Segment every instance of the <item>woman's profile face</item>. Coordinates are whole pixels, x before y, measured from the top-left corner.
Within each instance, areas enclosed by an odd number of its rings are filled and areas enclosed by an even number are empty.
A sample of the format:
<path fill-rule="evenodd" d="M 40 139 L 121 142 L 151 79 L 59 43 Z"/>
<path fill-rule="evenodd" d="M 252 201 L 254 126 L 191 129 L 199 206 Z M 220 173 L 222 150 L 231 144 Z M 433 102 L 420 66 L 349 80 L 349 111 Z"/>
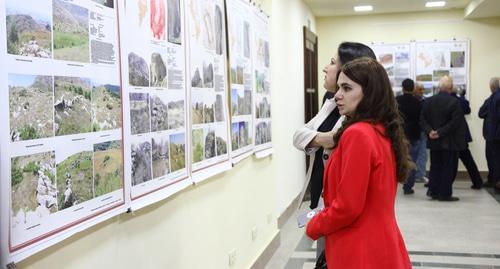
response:
<path fill-rule="evenodd" d="M 324 88 L 329 91 L 334 92 L 337 90 L 337 72 L 340 70 L 341 66 L 340 62 L 338 60 L 338 55 L 336 54 L 332 56 L 332 57 L 329 64 L 324 67 L 323 72 L 325 73 L 324 82 Z"/>
<path fill-rule="evenodd" d="M 340 73 L 337 83 L 339 87 L 335 95 L 335 99 L 340 113 L 342 115 L 352 116 L 355 112 L 358 105 L 363 97 L 363 93 L 361 85 L 358 84 L 347 77 L 344 73 Z"/>

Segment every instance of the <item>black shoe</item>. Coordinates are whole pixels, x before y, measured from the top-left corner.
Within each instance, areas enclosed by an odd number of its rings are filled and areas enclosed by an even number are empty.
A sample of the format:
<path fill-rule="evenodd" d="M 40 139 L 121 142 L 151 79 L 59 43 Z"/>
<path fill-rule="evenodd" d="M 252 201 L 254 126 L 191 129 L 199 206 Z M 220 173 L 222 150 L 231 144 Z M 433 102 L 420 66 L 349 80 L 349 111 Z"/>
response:
<path fill-rule="evenodd" d="M 482 189 L 482 185 L 473 185 L 469 188 L 476 190 L 478 190 Z"/>
<path fill-rule="evenodd" d="M 414 190 L 412 189 L 408 190 L 404 190 L 404 195 L 407 195 L 414 194 Z"/>
<path fill-rule="evenodd" d="M 433 194 L 428 190 L 426 194 L 427 197 L 431 198 L 431 200 L 435 200 L 438 199 L 438 196 Z"/>
<path fill-rule="evenodd" d="M 424 187 L 428 188 L 429 187 L 429 183 L 425 183 L 424 186 Z"/>
<path fill-rule="evenodd" d="M 457 197 L 452 196 L 448 197 L 438 197 L 437 199 L 438 201 L 449 202 L 459 201 L 460 199 Z"/>

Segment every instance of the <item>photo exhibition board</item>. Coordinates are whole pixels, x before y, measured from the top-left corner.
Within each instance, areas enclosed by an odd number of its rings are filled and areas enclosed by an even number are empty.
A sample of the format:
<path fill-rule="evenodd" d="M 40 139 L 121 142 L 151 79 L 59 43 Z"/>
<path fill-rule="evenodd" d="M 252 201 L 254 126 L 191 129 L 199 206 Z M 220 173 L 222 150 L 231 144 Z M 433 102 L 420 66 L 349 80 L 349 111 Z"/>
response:
<path fill-rule="evenodd" d="M 378 60 L 385 68 L 389 77 L 395 95 L 402 95 L 402 80 L 409 78 L 414 79 L 413 71 L 414 67 L 413 57 L 410 43 L 402 43 L 400 44 L 371 44 L 370 46 L 374 52 Z"/>
<path fill-rule="evenodd" d="M 194 182 L 199 182 L 209 177 L 232 168 L 229 156 L 229 119 L 228 112 L 226 51 L 224 0 L 185 0 L 185 4 L 187 27 L 187 40 L 188 62 L 187 66 L 188 80 L 190 127 L 190 153 L 191 175 Z"/>
<path fill-rule="evenodd" d="M 127 187 L 130 187 L 130 209 L 136 210 L 165 198 L 192 184 L 188 171 L 188 134 L 185 71 L 185 55 L 186 49 L 184 19 L 184 7 L 181 0 L 127 0 L 118 2 L 120 25 L 120 33 L 123 97 L 123 110 L 125 181 Z"/>
<path fill-rule="evenodd" d="M 425 96 L 431 96 L 438 92 L 438 83 L 441 77 L 448 75 L 452 77 L 454 85 L 460 95 L 464 94 L 469 95 L 469 55 L 470 40 L 462 40 L 460 41 L 437 41 L 421 42 L 417 41 L 415 45 L 416 69 L 415 82 L 422 83 L 425 89 Z"/>
<path fill-rule="evenodd" d="M 253 8 L 253 26 L 254 32 L 253 46 L 255 49 L 253 54 L 254 84 L 253 91 L 255 111 L 253 121 L 254 138 L 255 144 L 254 150 L 256 158 L 261 158 L 270 155 L 273 151 L 272 147 L 271 124 L 271 98 L 270 75 L 270 65 L 268 19 L 266 15 L 256 8 Z"/>
<path fill-rule="evenodd" d="M 82 0 L 5 0 L 0 3 L 0 59 L 2 66 L 0 73 L 0 85 L 4 90 L 0 92 L 0 114 L 3 130 L 0 136 L 1 184 L 1 230 L 2 268 L 7 263 L 19 261 L 74 234 L 125 211 L 124 176 L 122 146 L 122 107 L 119 69 L 118 21 L 114 1 Z"/>
<path fill-rule="evenodd" d="M 232 162 L 236 163 L 251 155 L 254 147 L 253 138 L 253 80 L 252 55 L 254 51 L 252 38 L 254 38 L 252 33 L 253 13 L 253 8 L 248 1 L 241 0 L 227 1 L 228 25 L 228 41 L 230 89 L 230 103 L 231 123 L 230 127 L 231 143 L 231 152 Z"/>

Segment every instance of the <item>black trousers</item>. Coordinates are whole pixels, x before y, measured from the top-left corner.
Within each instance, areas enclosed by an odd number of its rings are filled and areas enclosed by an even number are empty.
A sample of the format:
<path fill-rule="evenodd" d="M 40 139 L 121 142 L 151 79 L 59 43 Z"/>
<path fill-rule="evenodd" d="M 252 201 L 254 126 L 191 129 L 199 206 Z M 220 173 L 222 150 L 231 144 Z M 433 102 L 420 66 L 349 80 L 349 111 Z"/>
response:
<path fill-rule="evenodd" d="M 429 184 L 429 190 L 428 194 L 435 198 L 448 198 L 452 196 L 452 186 L 457 174 L 459 154 L 458 151 L 444 150 L 430 150 L 430 161 Z"/>
<path fill-rule="evenodd" d="M 468 148 L 464 150 L 459 152 L 459 158 L 466 168 L 467 171 L 469 175 L 474 186 L 475 186 L 479 187 L 483 185 L 483 181 L 478 170 L 477 166 L 469 149 Z"/>
<path fill-rule="evenodd" d="M 495 172 L 494 159 L 494 145 L 493 141 L 490 141 L 486 140 L 486 144 L 485 151 L 486 158 L 488 170 L 488 183 L 493 184 L 495 184 L 496 181 L 494 176 Z"/>
<path fill-rule="evenodd" d="M 494 183 L 500 182 L 500 140 L 496 140 L 491 142 L 492 158 L 492 166 L 491 168 L 493 172 L 492 175 L 493 184 Z"/>

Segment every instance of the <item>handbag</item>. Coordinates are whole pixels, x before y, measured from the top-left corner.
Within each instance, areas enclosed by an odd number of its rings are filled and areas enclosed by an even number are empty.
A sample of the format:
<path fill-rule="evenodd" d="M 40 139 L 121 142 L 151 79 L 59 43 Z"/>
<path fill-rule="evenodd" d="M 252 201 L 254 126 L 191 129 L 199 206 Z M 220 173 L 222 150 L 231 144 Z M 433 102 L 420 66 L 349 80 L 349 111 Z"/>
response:
<path fill-rule="evenodd" d="M 326 260 L 325 251 L 323 250 L 318 258 L 317 257 L 316 263 L 314 269 L 327 269 L 327 264 Z"/>

